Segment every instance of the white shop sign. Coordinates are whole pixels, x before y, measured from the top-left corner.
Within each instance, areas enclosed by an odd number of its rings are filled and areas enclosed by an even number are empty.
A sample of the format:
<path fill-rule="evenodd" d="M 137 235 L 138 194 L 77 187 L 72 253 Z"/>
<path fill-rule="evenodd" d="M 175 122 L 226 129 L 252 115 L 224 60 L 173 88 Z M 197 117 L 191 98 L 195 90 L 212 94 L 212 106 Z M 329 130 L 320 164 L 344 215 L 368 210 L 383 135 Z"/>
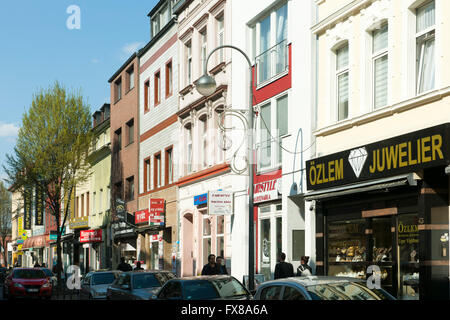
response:
<path fill-rule="evenodd" d="M 233 212 L 233 193 L 229 191 L 210 191 L 208 194 L 208 215 L 231 215 Z"/>
<path fill-rule="evenodd" d="M 281 185 L 282 179 L 280 178 L 278 179 L 272 180 L 254 184 L 254 203 L 259 203 L 279 199 L 279 192 L 281 195 Z"/>

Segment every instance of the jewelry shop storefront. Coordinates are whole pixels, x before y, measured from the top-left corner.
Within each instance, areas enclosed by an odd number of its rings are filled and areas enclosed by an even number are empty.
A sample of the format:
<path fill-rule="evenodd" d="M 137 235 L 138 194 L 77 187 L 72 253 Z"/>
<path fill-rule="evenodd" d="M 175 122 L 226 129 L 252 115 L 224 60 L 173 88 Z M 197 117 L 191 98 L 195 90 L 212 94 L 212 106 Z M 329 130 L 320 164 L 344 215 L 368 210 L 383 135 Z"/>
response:
<path fill-rule="evenodd" d="M 382 287 L 400 300 L 449 299 L 449 257 L 448 250 L 449 214 L 450 124 L 444 124 L 312 160 L 306 162 L 308 192 L 303 196 L 316 211 L 316 275 L 344 276 L 367 279 L 373 275 L 380 277 Z"/>

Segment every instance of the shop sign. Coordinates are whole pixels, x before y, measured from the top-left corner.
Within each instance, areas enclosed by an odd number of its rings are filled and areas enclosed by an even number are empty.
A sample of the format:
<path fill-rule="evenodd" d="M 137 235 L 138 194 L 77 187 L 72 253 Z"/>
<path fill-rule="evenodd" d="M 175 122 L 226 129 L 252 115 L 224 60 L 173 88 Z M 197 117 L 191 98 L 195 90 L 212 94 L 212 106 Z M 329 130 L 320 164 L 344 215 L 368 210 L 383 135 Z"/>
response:
<path fill-rule="evenodd" d="M 165 200 L 163 199 L 150 199 L 150 204 L 149 225 L 152 226 L 164 226 L 165 222 Z"/>
<path fill-rule="evenodd" d="M 208 198 L 208 193 L 203 193 L 205 194 L 198 195 L 194 197 L 194 205 L 196 206 L 204 204 L 207 204 Z"/>
<path fill-rule="evenodd" d="M 208 215 L 231 215 L 233 212 L 233 193 L 228 191 L 210 191 L 208 194 Z"/>
<path fill-rule="evenodd" d="M 315 159 L 306 161 L 307 185 L 307 190 L 316 190 L 374 179 L 387 177 L 414 172 L 427 168 L 446 165 L 450 164 L 450 124 L 447 123 L 378 142 L 352 149 Z"/>
<path fill-rule="evenodd" d="M 150 212 L 149 209 L 145 209 L 143 210 L 142 210 L 135 212 L 135 224 L 138 224 L 148 222 L 150 216 Z"/>
<path fill-rule="evenodd" d="M 36 190 L 35 205 L 35 226 L 44 226 L 44 221 L 43 217 L 44 213 L 44 202 L 45 196 L 43 192 L 37 191 Z M 38 190 L 38 188 L 35 189 Z"/>
<path fill-rule="evenodd" d="M 100 229 L 96 229 L 98 230 L 86 230 L 80 231 L 80 243 L 100 242 L 102 241 L 102 230 Z"/>
<path fill-rule="evenodd" d="M 31 222 L 32 216 L 32 205 L 31 196 L 29 196 L 30 192 L 29 190 L 24 196 L 24 229 L 27 230 L 31 230 L 32 220 Z"/>
<path fill-rule="evenodd" d="M 89 217 L 87 216 L 88 217 L 75 218 L 71 219 L 69 225 L 69 226 L 71 229 L 88 228 L 89 226 Z"/>
<path fill-rule="evenodd" d="M 279 194 L 281 189 L 281 183 L 282 179 L 280 178 L 255 184 L 254 185 L 254 203 L 258 203 L 263 202 L 275 200 L 279 198 Z"/>

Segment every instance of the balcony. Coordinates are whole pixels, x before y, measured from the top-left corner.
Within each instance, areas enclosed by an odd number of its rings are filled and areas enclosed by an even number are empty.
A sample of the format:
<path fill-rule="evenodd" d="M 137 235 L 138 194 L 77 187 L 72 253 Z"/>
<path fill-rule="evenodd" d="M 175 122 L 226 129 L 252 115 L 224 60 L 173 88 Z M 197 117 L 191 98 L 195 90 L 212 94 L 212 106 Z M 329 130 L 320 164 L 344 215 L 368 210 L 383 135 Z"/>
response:
<path fill-rule="evenodd" d="M 288 49 L 287 40 L 283 40 L 274 46 L 259 55 L 255 59 L 256 63 L 257 77 L 257 81 L 256 85 L 259 87 L 267 83 L 269 83 L 279 76 L 288 72 L 289 68 L 289 64 Z"/>

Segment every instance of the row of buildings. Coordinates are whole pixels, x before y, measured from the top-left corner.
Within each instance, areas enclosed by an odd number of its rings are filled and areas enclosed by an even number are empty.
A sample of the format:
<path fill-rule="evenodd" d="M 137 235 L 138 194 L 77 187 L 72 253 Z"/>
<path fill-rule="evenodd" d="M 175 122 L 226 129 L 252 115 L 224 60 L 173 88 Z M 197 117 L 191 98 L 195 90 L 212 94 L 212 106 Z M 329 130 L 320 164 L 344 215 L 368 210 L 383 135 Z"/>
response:
<path fill-rule="evenodd" d="M 255 225 L 255 271 L 267 280 L 272 278 L 279 253 L 286 252 L 287 260 L 297 267 L 301 256 L 308 255 L 315 274 L 365 277 L 369 266 L 379 266 L 383 287 L 401 299 L 449 298 L 449 255 L 448 251 L 450 148 L 450 74 L 447 67 L 450 61 L 450 3 L 445 0 L 271 0 L 249 1 L 221 0 L 161 0 L 149 13 L 151 40 L 123 64 L 110 78 L 111 100 L 93 115 L 93 128 L 99 140 L 90 156 L 94 174 L 89 184 L 77 188 L 70 219 L 64 235 L 65 266 L 78 261 L 83 270 L 116 267 L 122 255 L 131 262 L 143 261 L 147 268 L 171 270 L 182 276 L 199 274 L 210 253 L 224 256 L 229 273 L 241 280 L 248 273 L 248 225 Z M 246 153 L 245 135 L 239 115 L 249 108 L 250 80 L 255 118 L 253 151 L 257 162 L 254 174 L 254 215 L 252 222 L 248 217 L 248 175 L 233 168 L 234 152 Z M 50 220 L 47 227 L 28 231 L 22 261 L 32 264 L 33 258 L 51 264 L 54 254 Z M 205 98 L 196 91 L 209 51 L 226 44 L 241 48 L 253 62 L 251 79 L 245 58 L 236 50 L 224 49 L 216 51 L 208 61 L 207 72 L 214 76 L 217 86 L 214 93 Z M 208 213 L 208 193 L 217 190 L 233 191 L 233 214 L 215 215 Z M 231 135 L 224 135 L 221 126 L 236 128 Z M 153 213 L 151 202 L 163 206 L 162 212 Z"/>

